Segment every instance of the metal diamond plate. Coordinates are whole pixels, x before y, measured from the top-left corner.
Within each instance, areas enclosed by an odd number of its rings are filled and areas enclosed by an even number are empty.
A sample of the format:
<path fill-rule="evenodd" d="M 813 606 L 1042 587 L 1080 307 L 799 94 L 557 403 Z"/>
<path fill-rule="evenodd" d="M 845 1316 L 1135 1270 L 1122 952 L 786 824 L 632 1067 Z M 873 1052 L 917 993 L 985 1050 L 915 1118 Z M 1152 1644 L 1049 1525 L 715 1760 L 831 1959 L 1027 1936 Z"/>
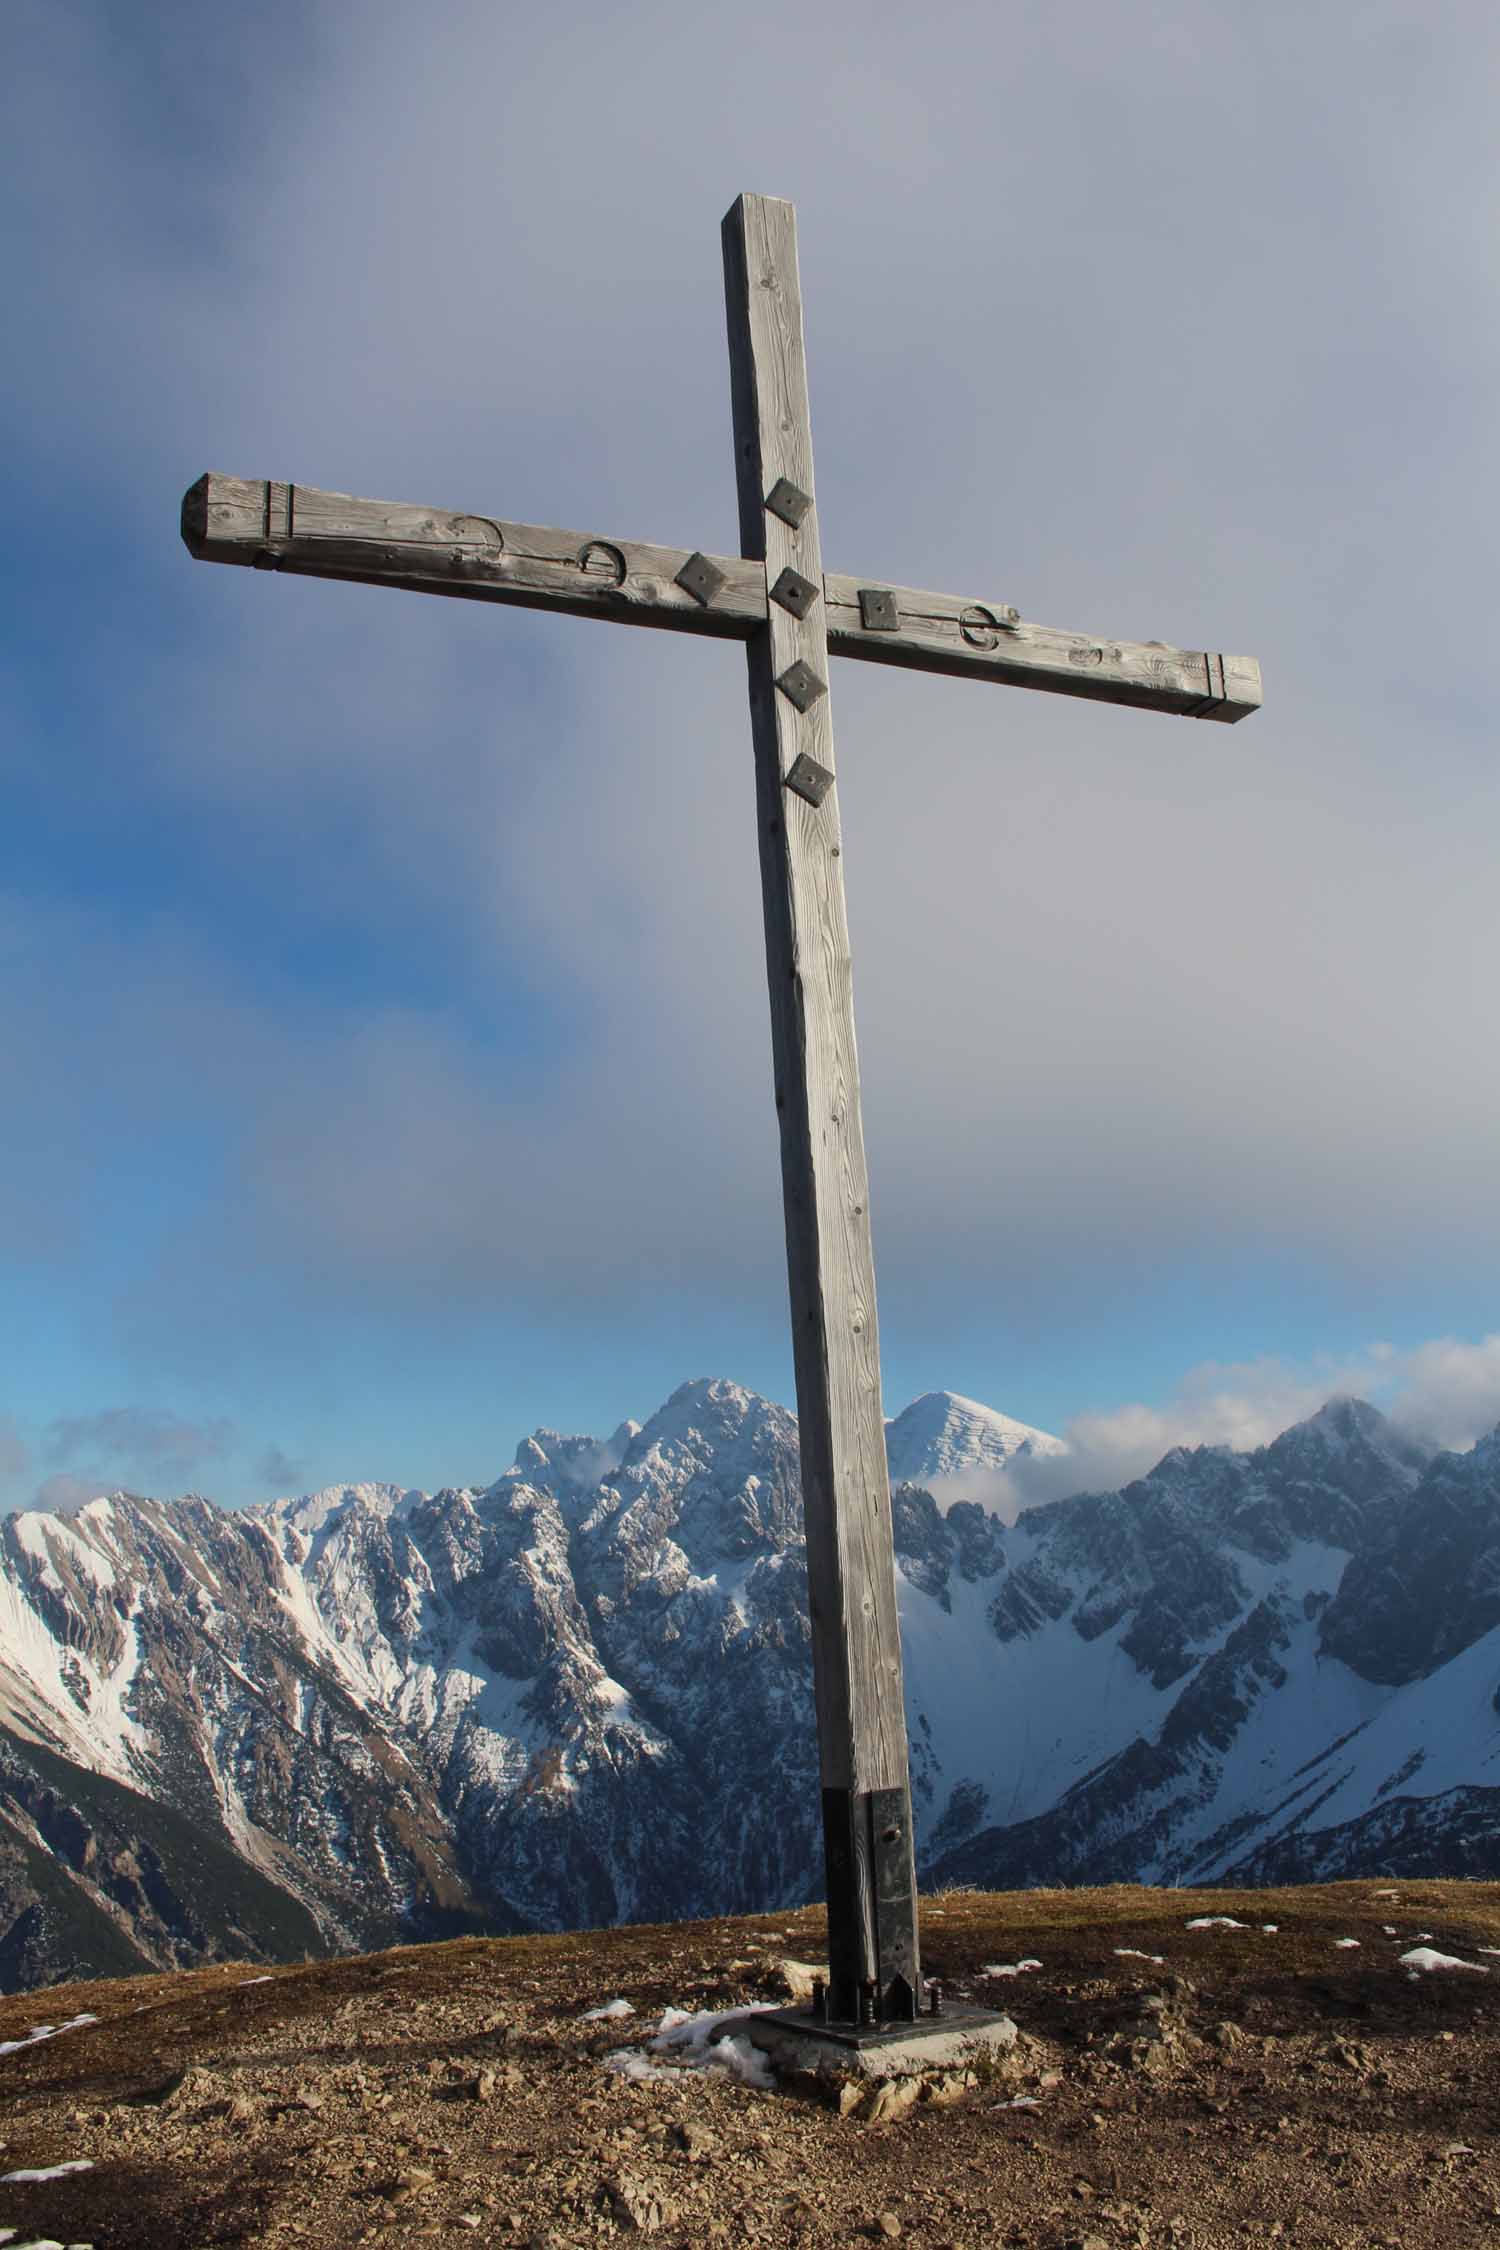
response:
<path fill-rule="evenodd" d="M 812 581 L 788 566 L 780 574 L 770 589 L 770 597 L 797 619 L 806 617 L 818 596 L 818 588 Z"/>
<path fill-rule="evenodd" d="M 899 618 L 894 594 L 889 588 L 861 587 L 858 592 L 862 629 L 869 631 L 896 631 L 899 627 Z"/>
<path fill-rule="evenodd" d="M 727 582 L 727 575 L 701 552 L 694 552 L 677 574 L 675 582 L 706 608 Z"/>
<path fill-rule="evenodd" d="M 834 784 L 835 775 L 805 753 L 800 753 L 787 772 L 784 785 L 814 807 L 819 807 Z"/>
<path fill-rule="evenodd" d="M 767 495 L 765 503 L 768 510 L 793 529 L 798 529 L 813 505 L 813 498 L 787 477 L 779 477 Z"/>
<path fill-rule="evenodd" d="M 777 677 L 776 684 L 800 712 L 806 713 L 827 691 L 827 684 L 808 663 L 799 659 Z"/>

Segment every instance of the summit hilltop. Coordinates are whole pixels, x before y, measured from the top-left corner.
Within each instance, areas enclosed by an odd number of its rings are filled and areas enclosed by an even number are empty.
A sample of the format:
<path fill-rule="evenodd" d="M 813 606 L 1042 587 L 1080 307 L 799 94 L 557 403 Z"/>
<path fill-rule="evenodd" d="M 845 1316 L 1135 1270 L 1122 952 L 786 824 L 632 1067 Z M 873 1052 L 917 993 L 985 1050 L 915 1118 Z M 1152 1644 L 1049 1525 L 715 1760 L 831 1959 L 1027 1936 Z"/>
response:
<path fill-rule="evenodd" d="M 1298 1891 L 948 1893 L 923 1905 L 922 1958 L 951 1995 L 1003 2006 L 1019 2029 L 1014 2045 L 981 2068 L 948 2067 L 886 2088 L 769 2075 L 737 2055 L 744 2010 L 782 2001 L 798 1968 L 825 1958 L 822 1913 L 433 1945 L 253 1974 L 236 1966 L 97 1984 L 0 2004 L 0 2224 L 24 2240 L 130 2250 L 444 2241 L 566 2250 L 649 2237 L 664 2250 L 747 2244 L 770 2250 L 847 2250 L 871 2242 L 938 2250 L 1416 2250 L 1463 2250 L 1492 2239 L 1500 2213 L 1492 2055 L 1500 1898 L 1493 1884 L 1345 1885 Z M 692 2046 L 659 2046 L 684 2014 L 705 2019 Z"/>

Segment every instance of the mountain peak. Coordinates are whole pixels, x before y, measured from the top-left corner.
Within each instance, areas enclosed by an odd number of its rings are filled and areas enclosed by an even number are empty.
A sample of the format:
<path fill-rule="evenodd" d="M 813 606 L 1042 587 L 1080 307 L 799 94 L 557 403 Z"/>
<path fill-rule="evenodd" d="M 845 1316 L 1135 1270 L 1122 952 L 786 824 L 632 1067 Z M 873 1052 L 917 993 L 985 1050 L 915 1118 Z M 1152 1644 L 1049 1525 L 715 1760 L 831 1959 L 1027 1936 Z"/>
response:
<path fill-rule="evenodd" d="M 291 1526 L 306 1536 L 313 1536 L 327 1528 L 337 1518 L 361 1512 L 386 1519 L 421 1502 L 427 1496 L 415 1490 L 385 1482 L 354 1482 L 332 1485 L 297 1498 L 281 1498 L 248 1513 Z"/>
<path fill-rule="evenodd" d="M 1338 1483 L 1348 1474 L 1376 1464 L 1386 1471 L 1394 1470 L 1406 1486 L 1414 1485 L 1432 1458 L 1435 1450 L 1396 1426 L 1374 1405 L 1350 1394 L 1336 1394 L 1311 1416 L 1292 1426 L 1263 1449 L 1264 1457 L 1283 1465 L 1309 1455 L 1318 1461 L 1320 1473 Z"/>
<path fill-rule="evenodd" d="M 1387 1431 L 1390 1426 L 1383 1414 L 1370 1403 L 1353 1394 L 1340 1393 L 1330 1396 L 1314 1414 L 1291 1426 L 1281 1435 L 1291 1436 L 1298 1432 L 1315 1433 L 1335 1442 L 1346 1443 L 1356 1437 L 1371 1439 Z"/>
<path fill-rule="evenodd" d="M 721 1438 L 758 1422 L 791 1420 L 780 1407 L 727 1378 L 700 1377 L 681 1384 L 634 1435 L 631 1451 L 640 1452 L 660 1443 L 684 1440 L 694 1434 Z"/>
<path fill-rule="evenodd" d="M 892 1482 L 923 1483 L 975 1470 L 1005 1471 L 1018 1454 L 1051 1455 L 1067 1451 L 1061 1440 L 961 1394 L 945 1390 L 923 1393 L 887 1424 L 887 1446 Z"/>

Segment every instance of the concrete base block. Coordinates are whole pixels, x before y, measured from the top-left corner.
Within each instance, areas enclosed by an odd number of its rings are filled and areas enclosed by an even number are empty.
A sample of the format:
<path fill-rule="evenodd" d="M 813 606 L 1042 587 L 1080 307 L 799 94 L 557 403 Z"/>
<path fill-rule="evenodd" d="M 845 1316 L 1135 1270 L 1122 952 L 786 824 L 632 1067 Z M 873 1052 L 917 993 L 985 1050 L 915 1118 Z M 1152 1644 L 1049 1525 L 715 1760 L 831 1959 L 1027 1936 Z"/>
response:
<path fill-rule="evenodd" d="M 970 2066 L 979 2056 L 1003 2052 L 1015 2045 L 1019 2032 L 1013 2019 L 1004 2013 L 953 2005 L 939 2018 L 924 2017 L 918 2022 L 863 2030 L 822 2023 L 808 2010 L 784 2010 L 748 2016 L 742 2028 L 779 2068 L 817 2071 L 829 2076 L 848 2072 L 876 2079 Z"/>

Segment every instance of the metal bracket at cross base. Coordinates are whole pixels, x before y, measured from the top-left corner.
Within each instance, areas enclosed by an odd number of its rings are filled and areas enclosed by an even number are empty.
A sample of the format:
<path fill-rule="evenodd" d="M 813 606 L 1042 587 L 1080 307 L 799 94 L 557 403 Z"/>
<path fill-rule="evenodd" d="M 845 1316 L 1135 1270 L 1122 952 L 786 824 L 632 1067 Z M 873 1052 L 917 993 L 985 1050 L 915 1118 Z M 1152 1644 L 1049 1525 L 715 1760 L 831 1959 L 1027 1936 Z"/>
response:
<path fill-rule="evenodd" d="M 758 2017 L 752 2033 L 773 2047 L 777 2030 L 789 2035 L 794 2046 L 810 2040 L 868 2070 L 881 2070 L 881 2049 L 901 2049 L 909 2068 L 911 2047 L 925 2043 L 979 2042 L 1009 2020 L 997 2011 L 946 2005 L 939 1981 L 923 1984 L 917 1960 L 917 1922 L 909 1789 L 895 1787 L 861 1792 L 825 1788 L 823 1802 L 829 1943 L 829 1977 L 814 1979 L 810 2008 L 769 2011 Z M 862 1974 L 863 1952 L 873 1931 L 877 1976 Z"/>
<path fill-rule="evenodd" d="M 885 1991 L 883 2009 L 873 1979 L 853 1989 L 846 1984 L 838 1999 L 827 1981 L 814 1978 L 809 2008 L 766 2011 L 748 2027 L 752 2041 L 787 2060 L 807 2062 L 820 2047 L 835 2067 L 850 2066 L 872 2077 L 922 2067 L 927 2047 L 945 2050 L 935 2061 L 952 2061 L 991 2045 L 1002 2045 L 1015 2037 L 1015 2025 L 1002 2012 L 946 2002 L 938 1979 L 926 1985 L 926 2007 L 920 2009 L 916 1990 L 898 1972 Z M 836 1926 L 830 1889 L 830 1935 Z"/>
<path fill-rule="evenodd" d="M 919 1976 L 913 1847 L 909 1787 L 890 1787 L 866 1791 L 824 1788 L 822 1798 L 830 1948 L 828 1984 L 823 1997 L 822 2020 L 866 2029 L 878 2023 L 913 2023 L 918 2015 Z M 868 1964 L 869 1935 L 874 1938 L 874 1975 Z"/>

